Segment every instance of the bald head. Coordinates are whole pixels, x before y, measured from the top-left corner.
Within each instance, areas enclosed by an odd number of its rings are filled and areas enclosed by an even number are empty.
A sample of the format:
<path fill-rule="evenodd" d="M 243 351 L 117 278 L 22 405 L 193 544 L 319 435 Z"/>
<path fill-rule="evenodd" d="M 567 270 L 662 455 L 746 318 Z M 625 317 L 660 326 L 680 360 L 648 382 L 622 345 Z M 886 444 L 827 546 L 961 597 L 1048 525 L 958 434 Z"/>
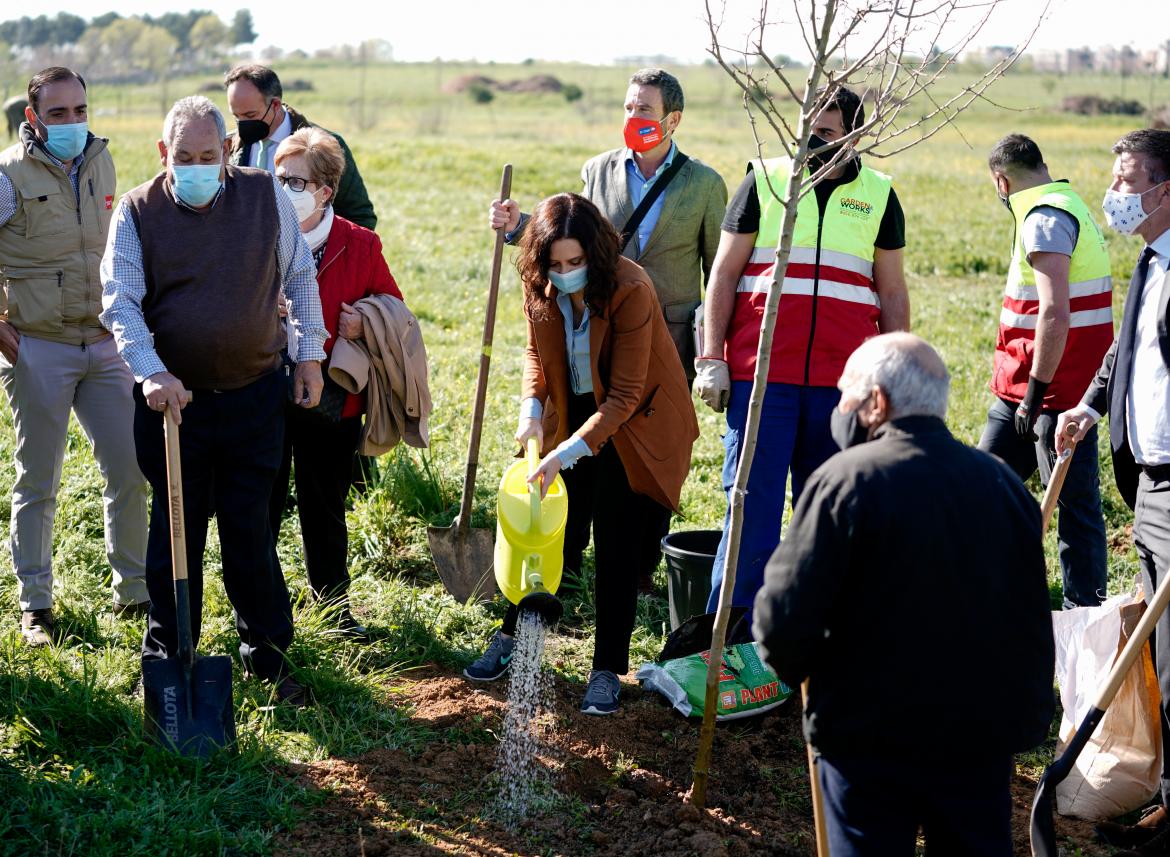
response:
<path fill-rule="evenodd" d="M 940 356 L 926 341 L 910 333 L 894 332 L 873 337 L 867 340 L 852 353 L 847 362 L 838 385 L 842 392 L 842 410 L 849 410 L 848 401 L 861 402 L 871 396 L 875 387 L 881 390 L 889 405 L 887 419 L 916 415 L 945 417 L 949 387 L 949 375 Z"/>

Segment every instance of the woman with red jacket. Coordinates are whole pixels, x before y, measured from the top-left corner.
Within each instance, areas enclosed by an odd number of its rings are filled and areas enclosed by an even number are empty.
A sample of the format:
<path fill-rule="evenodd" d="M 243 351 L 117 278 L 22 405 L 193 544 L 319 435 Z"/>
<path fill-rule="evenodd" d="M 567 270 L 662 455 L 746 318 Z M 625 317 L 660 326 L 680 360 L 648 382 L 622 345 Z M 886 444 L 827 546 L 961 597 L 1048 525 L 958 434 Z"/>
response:
<path fill-rule="evenodd" d="M 275 174 L 297 210 L 302 234 L 315 258 L 323 317 L 330 337 L 326 342 L 325 387 L 320 405 L 310 410 L 291 406 L 286 409 L 285 452 L 282 467 L 275 480 L 270 506 L 270 519 L 275 543 L 287 500 L 290 468 L 295 459 L 295 486 L 307 574 L 314 596 L 339 605 L 338 621 L 340 629 L 364 642 L 367 631 L 354 619 L 348 604 L 347 532 L 344 506 L 351 485 L 366 396 L 348 394 L 328 378 L 328 358 L 338 337 L 353 340 L 363 338 L 362 317 L 351 308 L 353 303 L 372 294 L 387 294 L 403 298 L 385 262 L 378 235 L 335 214 L 329 202 L 336 193 L 344 166 L 344 156 L 334 136 L 321 129 L 309 126 L 284 139 L 275 153 Z M 296 360 L 295 333 L 290 330 L 289 356 Z"/>

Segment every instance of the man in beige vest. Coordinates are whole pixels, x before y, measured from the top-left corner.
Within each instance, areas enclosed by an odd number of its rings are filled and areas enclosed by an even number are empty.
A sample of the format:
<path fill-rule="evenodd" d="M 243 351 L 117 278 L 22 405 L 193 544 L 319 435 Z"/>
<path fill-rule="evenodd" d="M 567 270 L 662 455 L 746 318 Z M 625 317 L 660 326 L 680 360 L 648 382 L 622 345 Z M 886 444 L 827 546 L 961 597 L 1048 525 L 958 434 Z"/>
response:
<path fill-rule="evenodd" d="M 17 576 L 23 638 L 34 647 L 55 642 L 58 636 L 52 613 L 52 532 L 71 409 L 91 442 L 103 478 L 106 554 L 112 570 L 114 614 L 123 617 L 144 615 L 149 604 L 144 575 L 146 540 L 146 483 L 136 463 L 133 435 L 132 375 L 119 356 L 113 338 L 98 322 L 102 287 L 98 273 L 113 207 L 116 179 L 106 140 L 88 132 L 85 81 L 69 68 L 52 67 L 35 74 L 28 86 L 28 104 L 17 144 L 0 153 L 0 269 L 7 309 L 0 323 L 0 381 L 9 397 L 16 434 L 16 476 L 11 507 L 11 551 Z"/>

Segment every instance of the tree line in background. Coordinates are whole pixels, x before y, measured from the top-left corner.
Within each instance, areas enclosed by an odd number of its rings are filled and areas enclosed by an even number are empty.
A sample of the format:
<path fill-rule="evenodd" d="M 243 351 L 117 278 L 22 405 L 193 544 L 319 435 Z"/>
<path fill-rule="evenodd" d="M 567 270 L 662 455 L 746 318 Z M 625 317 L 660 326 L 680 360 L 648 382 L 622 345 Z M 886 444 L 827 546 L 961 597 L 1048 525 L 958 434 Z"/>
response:
<path fill-rule="evenodd" d="M 256 38 L 251 12 L 240 8 L 229 24 L 207 10 L 124 17 L 113 11 L 86 21 L 82 17 L 62 12 L 53 17 L 43 15 L 0 22 L 0 75 L 5 81 L 20 77 L 20 71 L 56 64 L 70 65 L 91 79 L 115 82 L 141 82 L 164 81 L 172 75 L 193 72 L 220 65 L 223 57 L 236 46 L 253 43 Z"/>

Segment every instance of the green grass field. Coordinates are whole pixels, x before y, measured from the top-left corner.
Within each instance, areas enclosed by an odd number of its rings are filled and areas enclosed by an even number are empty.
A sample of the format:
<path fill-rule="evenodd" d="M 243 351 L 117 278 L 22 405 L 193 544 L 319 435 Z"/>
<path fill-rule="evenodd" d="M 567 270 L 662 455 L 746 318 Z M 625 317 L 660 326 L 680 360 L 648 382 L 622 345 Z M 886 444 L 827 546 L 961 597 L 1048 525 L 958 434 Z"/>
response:
<path fill-rule="evenodd" d="M 240 754 L 197 766 L 146 746 L 141 739 L 138 652 L 142 624 L 113 622 L 101 526 L 101 482 L 83 434 L 73 425 L 59 500 L 55 544 L 56 608 L 73 637 L 62 649 L 30 651 L 19 640 L 14 575 L 0 576 L 0 791 L 0 854 L 134 855 L 272 853 L 274 831 L 287 828 L 318 799 L 282 773 L 289 763 L 350 756 L 380 747 L 416 752 L 436 736 L 434 727 L 412 721 L 410 705 L 391 686 L 404 670 L 430 663 L 454 671 L 475 654 L 503 613 L 498 605 L 472 609 L 452 602 L 437 583 L 426 546 L 426 524 L 449 524 L 458 502 L 493 241 L 484 215 L 506 161 L 515 165 L 513 195 L 527 209 L 548 193 L 578 189 L 579 166 L 592 154 L 619 145 L 625 80 L 632 69 L 550 65 L 508 66 L 397 65 L 369 67 L 362 87 L 355 69 L 304 64 L 279 66 L 283 80 L 309 79 L 316 91 L 289 94 L 289 103 L 349 141 L 376 207 L 387 259 L 410 306 L 424 324 L 434 402 L 429 453 L 399 450 L 384 459 L 379 479 L 350 515 L 353 603 L 378 637 L 368 648 L 338 642 L 327 633 L 328 621 L 308 602 L 295 515 L 286 521 L 278 548 L 298 604 L 293 660 L 321 704 L 299 713 L 271 709 L 264 690 L 236 679 Z M 985 165 L 986 152 L 1001 135 L 1018 130 L 1037 139 L 1055 176 L 1068 177 L 1094 208 L 1109 180 L 1112 141 L 1137 125 L 1130 119 L 1073 117 L 1056 112 L 1062 96 L 1083 93 L 1117 94 L 1122 80 L 1017 75 L 992 90 L 996 104 L 978 102 L 954 127 L 877 168 L 892 172 L 907 216 L 907 266 L 915 331 L 937 345 L 953 375 L 950 426 L 968 443 L 977 440 L 991 396 L 987 389 L 1003 275 L 1008 262 L 1011 221 L 996 199 Z M 524 329 L 517 276 L 508 265 L 502 284 L 474 525 L 493 526 L 494 489 L 513 452 Z M 718 170 L 733 190 L 755 148 L 734 86 L 714 67 L 683 69 L 688 99 L 678 145 Z M 110 140 L 123 191 L 150 177 L 160 168 L 155 143 L 161 128 L 159 89 L 97 86 L 91 92 L 92 129 Z M 720 418 L 699 404 L 701 431 L 676 528 L 718 527 L 722 520 Z M 584 89 L 584 99 L 571 105 L 558 95 L 499 95 L 487 106 L 440 92 L 442 84 L 466 72 L 507 79 L 547 72 Z M 577 680 L 587 672 L 593 614 L 589 586 L 570 581 L 567 614 L 556 648 L 556 670 Z M 1137 564 L 1124 531 L 1130 517 L 1112 485 L 1106 455 L 1104 468 L 1112 592 L 1129 586 Z M 208 597 L 202 651 L 231 654 L 237 641 L 218 575 L 214 534 L 208 547 Z M 660 646 L 667 613 L 661 601 L 642 600 L 633 661 L 652 656 Z M 1110 234 L 1118 311 L 1139 243 Z M 1170 80 L 1128 83 L 1130 96 L 1170 103 Z M 7 403 L 0 407 L 0 460 L 11 461 L 13 435 Z M 0 522 L 7 522 L 13 468 L 0 467 Z M 215 80 L 210 77 L 169 82 L 170 101 Z M 1056 569 L 1054 538 L 1049 537 L 1050 568 Z M 11 568 L 5 537 L 0 565 Z"/>

